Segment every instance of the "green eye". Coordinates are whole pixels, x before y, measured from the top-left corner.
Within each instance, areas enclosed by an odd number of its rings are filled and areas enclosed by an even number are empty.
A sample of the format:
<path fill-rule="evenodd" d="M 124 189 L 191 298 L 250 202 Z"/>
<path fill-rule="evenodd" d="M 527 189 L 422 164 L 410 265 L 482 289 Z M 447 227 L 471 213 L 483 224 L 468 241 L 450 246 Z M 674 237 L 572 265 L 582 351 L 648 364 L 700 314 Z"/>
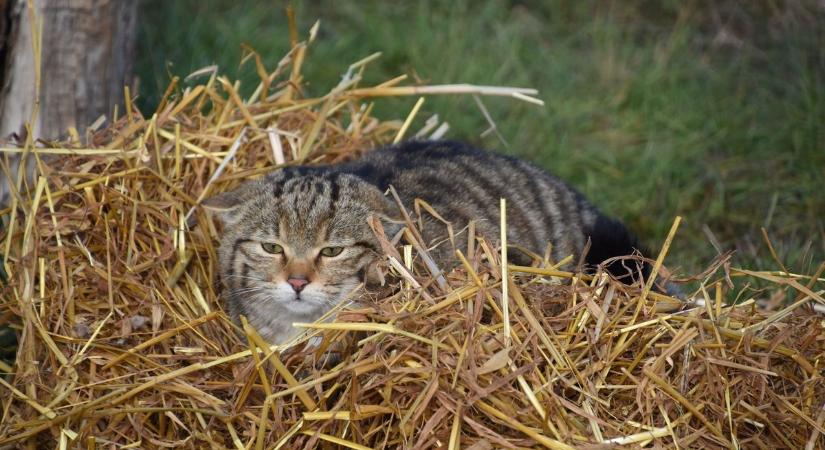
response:
<path fill-rule="evenodd" d="M 261 246 L 265 252 L 272 254 L 278 254 L 283 253 L 283 247 L 280 245 L 273 243 L 267 243 L 263 242 L 265 243 L 261 243 Z"/>
<path fill-rule="evenodd" d="M 321 255 L 328 257 L 333 257 L 338 255 L 343 251 L 343 247 L 326 247 L 321 250 Z"/>

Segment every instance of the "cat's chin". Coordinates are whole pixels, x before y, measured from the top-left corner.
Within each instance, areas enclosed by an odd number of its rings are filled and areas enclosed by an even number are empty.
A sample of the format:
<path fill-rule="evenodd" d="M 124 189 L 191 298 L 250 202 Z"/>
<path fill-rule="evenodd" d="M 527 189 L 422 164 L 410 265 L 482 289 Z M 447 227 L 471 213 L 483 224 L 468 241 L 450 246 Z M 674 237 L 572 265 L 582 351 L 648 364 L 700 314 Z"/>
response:
<path fill-rule="evenodd" d="M 297 322 L 312 323 L 324 316 L 331 308 L 350 296 L 359 283 L 355 281 L 346 285 L 342 284 L 343 290 L 334 290 L 326 289 L 322 286 L 309 286 L 298 295 L 293 291 L 291 287 L 277 286 L 262 293 L 234 303 L 234 315 L 244 315 L 253 327 L 270 343 L 278 345 L 286 343 L 304 330 L 299 328 L 295 328 L 292 324 Z"/>
<path fill-rule="evenodd" d="M 268 304 L 249 305 L 240 313 L 246 315 L 250 323 L 269 343 L 278 345 L 286 343 L 304 330 L 293 327 L 293 323 L 299 322 L 308 323 L 316 322 L 326 311 L 323 305 L 306 301 L 292 300 L 272 299 Z"/>
<path fill-rule="evenodd" d="M 325 302 L 310 298 L 303 297 L 280 301 L 279 304 L 282 308 L 287 310 L 287 314 L 303 317 L 311 317 L 316 315 L 321 316 L 325 310 Z"/>

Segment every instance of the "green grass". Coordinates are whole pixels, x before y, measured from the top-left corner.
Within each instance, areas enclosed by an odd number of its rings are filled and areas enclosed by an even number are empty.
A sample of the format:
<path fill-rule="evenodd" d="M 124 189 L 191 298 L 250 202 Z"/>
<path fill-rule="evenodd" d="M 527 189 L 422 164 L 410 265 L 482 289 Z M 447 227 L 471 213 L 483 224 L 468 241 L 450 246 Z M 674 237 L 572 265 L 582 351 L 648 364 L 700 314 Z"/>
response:
<path fill-rule="evenodd" d="M 783 262 L 793 271 L 810 272 L 825 258 L 825 193 L 825 36 L 820 25 L 825 17 L 815 1 L 751 2 L 742 7 L 738 2 L 583 2 L 537 1 L 447 2 L 316 1 L 295 3 L 302 33 L 317 19 L 322 19 L 321 32 L 308 57 L 304 71 L 310 92 L 319 95 L 334 85 L 349 64 L 377 50 L 384 56 L 370 67 L 368 80 L 380 81 L 405 72 L 429 83 L 463 82 L 536 87 L 547 106 L 542 108 L 506 99 L 483 99 L 508 143 L 506 147 L 493 136 L 478 137 L 487 125 L 471 97 L 429 98 L 419 118 L 436 112 L 451 124 L 450 136 L 529 158 L 571 182 L 606 211 L 625 220 L 651 247 L 658 248 L 677 213 L 685 219 L 669 258 L 688 272 L 701 269 L 716 253 L 702 229 L 707 225 L 725 249 L 737 249 L 736 264 L 762 269 L 776 269 L 759 230 L 766 227 Z M 182 75 L 215 62 L 230 76 L 239 76 L 249 88 L 255 79 L 252 65 L 238 69 L 242 42 L 259 50 L 269 67 L 273 67 L 288 48 L 285 16 L 277 1 L 145 0 L 142 9 L 137 71 L 141 80 L 140 105 L 151 111 L 173 74 Z M 404 117 L 412 99 L 382 102 L 378 117 Z"/>

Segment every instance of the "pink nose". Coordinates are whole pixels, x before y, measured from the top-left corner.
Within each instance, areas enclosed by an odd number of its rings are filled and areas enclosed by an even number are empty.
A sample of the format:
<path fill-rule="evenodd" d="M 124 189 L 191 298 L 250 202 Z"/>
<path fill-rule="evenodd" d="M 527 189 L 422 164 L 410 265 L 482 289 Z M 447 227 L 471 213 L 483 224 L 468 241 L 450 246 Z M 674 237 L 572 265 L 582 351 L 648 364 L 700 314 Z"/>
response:
<path fill-rule="evenodd" d="M 309 282 L 306 279 L 302 278 L 288 278 L 287 282 L 288 282 L 297 293 L 300 293 Z"/>

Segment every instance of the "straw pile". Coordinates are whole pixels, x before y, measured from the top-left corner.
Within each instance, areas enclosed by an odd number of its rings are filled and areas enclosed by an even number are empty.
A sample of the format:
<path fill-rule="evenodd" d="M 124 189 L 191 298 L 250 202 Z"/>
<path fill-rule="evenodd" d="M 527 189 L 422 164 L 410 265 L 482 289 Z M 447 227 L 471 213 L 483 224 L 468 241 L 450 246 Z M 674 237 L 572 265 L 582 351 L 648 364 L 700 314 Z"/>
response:
<path fill-rule="evenodd" d="M 812 277 L 736 270 L 724 259 L 701 277 L 700 302 L 683 303 L 650 291 L 651 280 L 632 286 L 616 283 L 598 271 L 594 276 L 557 271 L 552 261 L 538 257 L 533 267 L 515 267 L 502 260 L 495 236 L 479 237 L 460 255 L 458 268 L 440 277 L 419 263 L 426 250 L 410 232 L 401 244 L 384 242 L 395 290 L 387 297 L 342 309 L 334 323 L 308 326 L 308 334 L 286 349 L 267 346 L 251 328 L 237 329 L 223 313 L 217 281 L 214 224 L 197 205 L 204 198 L 286 163 L 343 160 L 377 144 L 412 135 L 409 127 L 421 101 L 405 121 L 381 121 L 371 116 L 370 97 L 443 93 L 496 94 L 534 101 L 531 90 L 464 86 L 402 87 L 403 76 L 372 88 L 359 87 L 360 75 L 372 57 L 352 65 L 340 85 L 321 98 L 301 97 L 301 68 L 309 41 L 299 42 L 271 73 L 255 56 L 262 81 L 251 97 L 242 101 L 237 86 L 209 68 L 178 96 L 172 86 L 155 114 L 147 119 L 130 106 L 106 128 L 90 131 L 83 147 L 79 136 L 60 144 L 29 143 L 3 153 L 26 152 L 37 156 L 37 176 L 32 184 L 21 182 L 11 207 L 4 210 L 3 251 L 7 282 L 2 286 L 1 324 L 18 332 L 20 346 L 12 366 L 2 363 L 3 404 L 0 447 L 58 448 L 396 448 L 612 448 L 618 446 L 670 448 L 825 448 L 824 402 L 825 322 L 811 311 L 810 302 L 823 302 L 821 271 Z M 792 294 L 795 303 L 773 313 L 757 308 L 755 301 L 729 283 L 738 277 L 768 279 L 777 295 Z M 443 134 L 446 128 L 433 117 L 417 135 Z M 656 262 L 660 266 L 678 221 Z M 309 336 L 322 336 L 320 345 L 308 345 Z"/>

